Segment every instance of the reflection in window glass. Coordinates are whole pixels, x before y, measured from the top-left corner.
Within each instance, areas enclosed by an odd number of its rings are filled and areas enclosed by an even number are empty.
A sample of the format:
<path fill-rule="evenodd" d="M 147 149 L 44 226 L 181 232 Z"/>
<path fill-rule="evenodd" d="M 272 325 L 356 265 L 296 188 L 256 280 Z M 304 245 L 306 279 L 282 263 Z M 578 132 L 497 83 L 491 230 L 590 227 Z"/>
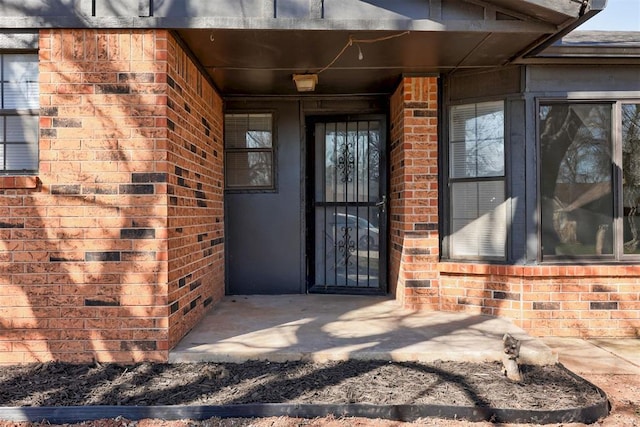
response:
<path fill-rule="evenodd" d="M 228 189 L 274 189 L 274 150 L 272 126 L 272 114 L 225 114 L 225 184 Z"/>
<path fill-rule="evenodd" d="M 272 121 L 271 114 L 227 114 L 225 117 L 225 147 L 230 149 L 235 148 L 268 148 L 272 147 Z"/>
<path fill-rule="evenodd" d="M 613 219 L 611 113 L 612 109 L 610 104 L 556 104 L 540 105 L 540 113 L 541 224 L 542 256 L 600 256 L 613 254 Z"/>
<path fill-rule="evenodd" d="M 227 178 L 227 187 L 259 187 L 270 186 L 272 179 L 272 157 L 271 153 L 259 152 L 233 152 L 227 154 L 226 164 L 228 169 Z"/>
<path fill-rule="evenodd" d="M 504 257 L 507 233 L 506 224 L 506 210 L 504 190 L 504 183 L 499 181 L 461 182 L 451 184 L 451 204 L 452 212 L 451 237 L 452 256 L 457 257 L 477 257 L 481 255 L 489 257 Z"/>
<path fill-rule="evenodd" d="M 452 178 L 477 177 L 492 177 L 504 175 L 504 118 L 503 103 L 500 101 L 452 107 L 451 115 L 452 121 L 450 143 L 451 172 Z"/>
<path fill-rule="evenodd" d="M 491 258 L 498 259 L 506 257 L 507 225 L 507 212 L 505 200 L 504 171 L 504 107 L 503 101 L 455 106 L 451 108 L 450 121 L 449 155 L 450 161 L 449 173 L 450 177 L 450 234 L 449 238 L 450 256 L 454 258 Z"/>
<path fill-rule="evenodd" d="M 2 64 L 2 81 L 3 85 L 2 108 L 7 109 L 35 109 L 39 107 L 38 63 L 36 54 L 4 54 Z"/>
<path fill-rule="evenodd" d="M 623 188 L 624 234 L 624 254 L 640 254 L 639 233 L 638 210 L 640 206 L 640 104 L 623 104 L 622 109 L 622 168 L 623 178 L 622 182 Z"/>
<path fill-rule="evenodd" d="M 379 123 L 375 121 L 354 121 L 352 122 L 329 122 L 324 125 L 324 150 L 322 155 L 325 159 L 323 178 L 325 189 L 317 196 L 327 198 L 323 201 L 336 202 L 355 202 L 370 201 L 377 202 L 379 197 L 379 189 L 380 145 L 381 144 Z"/>

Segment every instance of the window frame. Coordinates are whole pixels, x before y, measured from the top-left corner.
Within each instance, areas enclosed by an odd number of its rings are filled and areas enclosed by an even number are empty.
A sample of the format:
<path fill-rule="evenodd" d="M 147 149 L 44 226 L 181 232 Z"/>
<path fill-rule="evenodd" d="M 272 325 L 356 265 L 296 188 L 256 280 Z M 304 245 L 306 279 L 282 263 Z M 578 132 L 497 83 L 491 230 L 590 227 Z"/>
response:
<path fill-rule="evenodd" d="M 446 191 L 445 201 L 443 206 L 445 211 L 445 221 L 443 237 L 443 254 L 442 258 L 448 261 L 464 261 L 494 263 L 503 263 L 508 260 L 510 251 L 511 225 L 509 218 L 509 184 L 509 140 L 508 133 L 509 125 L 508 100 L 504 96 L 460 101 L 449 104 L 446 109 L 446 116 L 443 121 L 445 139 L 443 148 L 446 155 L 442 164 L 443 174 Z M 505 240 L 502 256 L 480 255 L 476 256 L 466 255 L 456 255 L 453 245 L 453 184 L 460 183 L 474 183 L 497 182 L 502 183 L 504 199 L 500 204 L 505 204 L 505 228 L 504 232 Z M 501 175 L 466 177 L 453 178 L 451 166 L 452 156 L 452 144 L 453 140 L 451 130 L 453 117 L 452 113 L 455 107 L 468 106 L 474 106 L 476 113 L 480 104 L 500 103 L 502 107 L 502 126 L 503 169 Z"/>
<path fill-rule="evenodd" d="M 4 68 L 5 58 L 9 55 L 32 56 L 35 58 L 35 65 L 39 68 L 39 61 L 38 52 L 33 50 L 16 50 L 9 49 L 0 51 L 0 118 L 3 119 L 0 123 L 0 131 L 2 138 L 0 138 L 0 150 L 2 150 L 2 160 L 0 163 L 0 176 L 29 176 L 38 174 L 39 170 L 39 159 L 40 125 L 39 121 L 40 113 L 39 90 L 39 77 L 34 81 L 38 90 L 36 108 L 4 108 L 5 92 L 5 83 Z M 12 144 L 6 140 L 7 132 L 7 125 L 6 120 L 10 117 L 34 117 L 36 122 L 35 133 L 35 140 L 32 144 L 28 142 Z M 6 149 L 8 145 L 23 145 L 27 147 L 33 145 L 34 158 L 31 159 L 35 165 L 35 169 L 6 169 Z"/>
<path fill-rule="evenodd" d="M 640 98 L 620 99 L 615 105 L 614 116 L 615 121 L 613 125 L 614 137 L 618 139 L 617 144 L 614 148 L 614 152 L 618 157 L 620 163 L 618 170 L 619 172 L 617 194 L 618 200 L 614 200 L 615 207 L 620 209 L 616 212 L 620 215 L 618 220 L 622 223 L 616 230 L 617 234 L 616 236 L 619 240 L 620 244 L 614 244 L 614 253 L 619 260 L 624 261 L 632 261 L 637 262 L 640 258 L 640 253 L 636 254 L 626 254 L 624 246 L 625 245 L 624 236 L 624 224 L 626 220 L 624 213 L 624 173 L 623 128 L 622 124 L 623 120 L 623 106 L 635 104 L 640 110 Z"/>
<path fill-rule="evenodd" d="M 226 193 L 273 193 L 277 192 L 278 173 L 277 160 L 277 133 L 276 129 L 277 119 L 276 112 L 272 110 L 230 110 L 224 112 L 223 132 L 224 138 L 224 189 Z M 227 116 L 232 115 L 243 115 L 247 116 L 256 115 L 270 115 L 271 127 L 271 147 L 267 148 L 248 148 L 228 147 L 226 134 L 227 124 Z M 229 169 L 228 165 L 229 153 L 251 153 L 254 152 L 271 153 L 271 184 L 262 186 L 257 185 L 239 186 L 229 186 L 228 173 Z"/>
<path fill-rule="evenodd" d="M 624 221 L 625 223 L 623 192 L 623 164 L 622 105 L 633 104 L 640 106 L 640 98 L 635 97 L 625 98 L 590 97 L 584 98 L 539 97 L 535 99 L 535 128 L 537 181 L 536 182 L 536 195 L 537 201 L 536 214 L 539 219 L 537 223 L 538 247 L 538 261 L 545 264 L 586 262 L 598 264 L 631 262 L 636 263 L 640 260 L 640 254 L 624 254 Z M 541 153 L 541 106 L 555 105 L 596 104 L 609 104 L 611 121 L 610 125 L 611 139 L 611 170 L 612 200 L 611 204 L 612 220 L 612 253 L 603 254 L 573 255 L 543 255 L 542 248 L 542 196 L 541 181 L 543 172 Z"/>

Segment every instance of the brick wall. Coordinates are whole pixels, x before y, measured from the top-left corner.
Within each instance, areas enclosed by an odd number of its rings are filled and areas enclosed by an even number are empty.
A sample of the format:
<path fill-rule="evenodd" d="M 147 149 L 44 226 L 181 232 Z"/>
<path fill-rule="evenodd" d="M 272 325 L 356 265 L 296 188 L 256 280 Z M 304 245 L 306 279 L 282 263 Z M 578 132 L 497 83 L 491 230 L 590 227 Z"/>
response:
<path fill-rule="evenodd" d="M 218 299 L 222 289 L 221 270 L 196 287 L 198 278 L 221 267 L 219 248 L 201 249 L 190 255 L 181 253 L 199 244 L 219 242 L 221 231 L 221 157 L 213 154 L 220 142 L 220 101 L 206 82 L 192 89 L 190 80 L 180 81 L 181 67 L 187 67 L 194 76 L 196 72 L 167 31 L 50 30 L 40 32 L 40 167 L 38 177 L 5 177 L 0 184 L 0 302 L 0 364 L 50 360 L 85 362 L 93 360 L 107 361 L 166 360 L 168 347 L 195 321 L 195 317 L 168 316 L 177 302 L 181 314 L 188 315 L 195 300 L 194 313 L 202 314 L 200 306 Z M 205 118 L 211 127 L 210 134 L 194 128 L 198 123 L 202 128 Z M 184 91 L 180 94 L 170 83 L 182 82 Z M 191 268 L 193 280 L 181 287 Z M 189 180 L 190 189 L 182 189 L 181 179 Z M 190 106 L 194 117 L 181 118 Z M 181 225 L 186 232 L 182 241 L 177 230 Z M 194 218 L 197 214 L 212 215 L 207 220 Z M 192 214 L 185 213 L 193 203 Z"/>
<path fill-rule="evenodd" d="M 511 266 L 448 262 L 439 262 L 437 163 L 437 84 L 436 78 L 404 78 L 391 99 L 390 117 L 391 159 L 390 226 L 390 272 L 391 290 L 406 308 L 463 312 L 507 317 L 532 334 L 542 336 L 596 337 L 601 336 L 640 336 L 640 266 Z"/>
<path fill-rule="evenodd" d="M 441 263 L 439 267 L 442 305 L 443 310 L 486 314 L 511 318 L 531 334 L 539 336 L 563 336 L 587 338 L 591 337 L 616 336 L 640 337 L 640 266 L 503 266 L 451 263 Z"/>
<path fill-rule="evenodd" d="M 391 98 L 390 109 L 390 128 L 391 146 L 390 169 L 390 274 L 391 290 L 406 308 L 438 308 L 438 275 L 437 264 L 439 257 L 438 214 L 438 186 L 437 77 L 410 77 L 403 80 Z"/>
<path fill-rule="evenodd" d="M 222 100 L 176 40 L 171 38 L 168 47 L 168 120 L 169 206 L 168 210 L 169 262 L 169 347 L 173 347 L 202 317 L 206 309 L 224 295 L 224 245 Z"/>

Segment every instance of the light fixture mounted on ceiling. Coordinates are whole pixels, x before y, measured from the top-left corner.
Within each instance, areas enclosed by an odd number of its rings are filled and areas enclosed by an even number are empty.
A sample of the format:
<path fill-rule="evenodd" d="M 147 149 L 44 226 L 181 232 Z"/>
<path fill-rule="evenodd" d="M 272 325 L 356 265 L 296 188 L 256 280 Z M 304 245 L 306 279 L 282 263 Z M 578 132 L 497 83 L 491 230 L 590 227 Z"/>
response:
<path fill-rule="evenodd" d="M 342 56 L 347 49 L 355 43 L 358 49 L 358 60 L 362 61 L 364 57 L 360 44 L 363 43 L 375 43 L 384 41 L 407 35 L 411 32 L 405 31 L 400 33 L 390 35 L 371 39 L 357 39 L 350 36 L 347 42 L 330 63 L 324 67 L 313 73 L 297 74 L 293 74 L 293 81 L 294 81 L 298 92 L 311 92 L 315 90 L 315 87 L 318 82 L 318 75 L 333 66 L 338 59 Z"/>
<path fill-rule="evenodd" d="M 298 92 L 311 92 L 315 90 L 315 87 L 318 82 L 318 74 L 293 74 L 293 80 L 296 86 Z"/>

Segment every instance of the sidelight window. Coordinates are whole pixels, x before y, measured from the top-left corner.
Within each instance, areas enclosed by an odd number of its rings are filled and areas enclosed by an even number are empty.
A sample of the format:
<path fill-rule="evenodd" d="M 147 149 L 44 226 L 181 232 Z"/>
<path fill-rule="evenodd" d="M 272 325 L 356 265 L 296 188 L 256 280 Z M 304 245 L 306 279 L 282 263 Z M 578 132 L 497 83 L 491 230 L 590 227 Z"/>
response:
<path fill-rule="evenodd" d="M 0 173 L 23 174 L 36 172 L 38 168 L 39 96 L 38 58 L 37 54 L 0 54 Z"/>
<path fill-rule="evenodd" d="M 450 221 L 449 250 L 451 258 L 504 259 L 506 254 L 507 224 L 505 201 L 504 106 L 502 101 L 453 106 L 450 111 L 449 142 L 449 199 Z"/>

